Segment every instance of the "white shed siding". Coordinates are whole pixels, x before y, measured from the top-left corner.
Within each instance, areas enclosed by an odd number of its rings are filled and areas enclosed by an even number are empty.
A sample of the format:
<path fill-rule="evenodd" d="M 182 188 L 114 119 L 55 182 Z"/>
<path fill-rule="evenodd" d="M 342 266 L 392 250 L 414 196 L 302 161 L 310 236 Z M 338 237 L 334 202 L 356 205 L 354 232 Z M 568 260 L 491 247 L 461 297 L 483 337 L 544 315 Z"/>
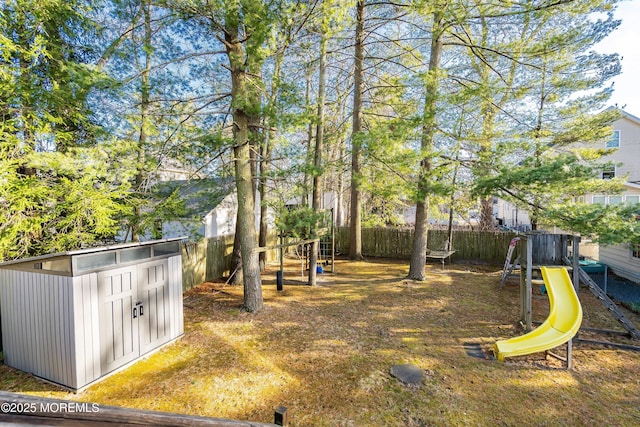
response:
<path fill-rule="evenodd" d="M 170 332 L 172 340 L 184 333 L 183 312 L 182 274 L 182 265 L 180 256 L 177 256 L 168 258 L 169 286 L 169 305 L 171 312 Z"/>
<path fill-rule="evenodd" d="M 83 388 L 115 369 L 183 334 L 182 280 L 181 257 L 176 250 L 178 243 L 160 241 L 152 251 L 132 252 L 130 248 L 124 248 L 113 255 L 123 266 L 105 265 L 75 276 L 70 275 L 78 271 L 50 271 L 37 269 L 41 263 L 34 259 L 4 264 L 0 270 L 0 307 L 4 360 L 8 365 L 73 389 Z M 104 306 L 116 298 L 102 285 L 101 278 L 121 276 L 131 272 L 131 303 L 137 302 L 136 308 L 146 314 L 133 317 L 135 329 L 130 327 L 131 337 L 141 335 L 148 338 L 146 347 L 136 345 L 131 359 L 120 359 L 114 366 L 104 366 L 103 360 L 111 348 L 104 343 L 115 342 L 115 347 L 128 339 L 123 334 L 122 323 L 133 318 L 131 308 L 125 311 L 121 305 L 115 308 L 117 316 L 103 317 Z M 68 257 L 80 256 L 82 261 L 94 257 L 93 250 L 77 253 L 66 253 Z M 147 279 L 137 282 L 138 272 L 149 272 Z M 74 265 L 81 271 L 89 264 L 74 261 Z M 131 262 L 138 252 L 141 256 L 140 263 Z M 114 289 L 119 288 L 114 281 Z"/>
<path fill-rule="evenodd" d="M 93 332 L 99 330 L 99 313 L 98 292 L 97 273 L 90 273 L 82 276 L 74 277 L 74 313 L 73 332 L 76 345 L 75 355 L 78 368 L 73 386 L 78 388 L 99 378 L 101 374 L 100 365 L 100 339 L 99 334 Z"/>
<path fill-rule="evenodd" d="M 608 265 L 612 269 L 615 274 L 635 282 L 640 283 L 640 259 L 632 257 L 632 253 L 628 245 L 612 245 L 610 246 L 601 246 L 599 251 L 600 261 Z"/>
<path fill-rule="evenodd" d="M 0 292 L 3 334 L 3 347 L 6 364 L 65 385 L 73 383 L 75 374 L 75 346 L 71 334 L 73 315 L 69 312 L 73 299 L 73 285 L 71 277 L 50 275 L 23 271 L 1 270 L 0 281 L 3 285 Z"/>

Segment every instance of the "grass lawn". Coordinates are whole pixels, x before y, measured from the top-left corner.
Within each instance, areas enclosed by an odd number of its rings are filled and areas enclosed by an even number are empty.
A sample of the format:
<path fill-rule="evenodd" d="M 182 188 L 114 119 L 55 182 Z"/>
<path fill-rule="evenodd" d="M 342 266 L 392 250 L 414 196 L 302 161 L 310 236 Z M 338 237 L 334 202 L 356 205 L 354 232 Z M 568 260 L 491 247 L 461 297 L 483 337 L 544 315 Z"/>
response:
<path fill-rule="evenodd" d="M 185 335 L 179 340 L 126 369 L 75 395 L 10 368 L 0 365 L 0 389 L 34 395 L 95 402 L 103 404 L 272 423 L 275 406 L 287 406 L 292 426 L 403 426 L 590 425 L 623 426 L 640 425 L 640 353 L 582 344 L 574 345 L 574 370 L 564 370 L 561 362 L 541 354 L 511 359 L 502 364 L 489 358 L 494 340 L 519 335 L 519 289 L 515 278 L 498 290 L 501 268 L 456 264 L 441 268 L 440 264 L 427 265 L 428 281 L 422 282 L 407 281 L 408 263 L 373 259 L 363 262 L 337 261 L 335 274 L 319 274 L 319 286 L 312 288 L 289 280 L 302 280 L 299 263 L 291 261 L 286 268 L 284 292 L 275 292 L 275 265 L 264 276 L 265 311 L 255 315 L 241 312 L 242 288 L 209 282 L 185 294 Z M 622 330 L 614 319 L 585 287 L 579 294 L 584 309 L 584 327 Z M 392 364 L 417 364 L 427 375 L 422 387 L 405 387 L 389 374 Z M 547 298 L 534 286 L 534 320 L 544 321 L 548 307 Z M 467 350 L 478 345 L 486 357 L 471 356 Z M 636 326 L 640 326 L 639 316 L 625 311 Z M 592 335 L 596 340 L 613 338 Z M 618 337 L 618 341 L 635 344 Z"/>

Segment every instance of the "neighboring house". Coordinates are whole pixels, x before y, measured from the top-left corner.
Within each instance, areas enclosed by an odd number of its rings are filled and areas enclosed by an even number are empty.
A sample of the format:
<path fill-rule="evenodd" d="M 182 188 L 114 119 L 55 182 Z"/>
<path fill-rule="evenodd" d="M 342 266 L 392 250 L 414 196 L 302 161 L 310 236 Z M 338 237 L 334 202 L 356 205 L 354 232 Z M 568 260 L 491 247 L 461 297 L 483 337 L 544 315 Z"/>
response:
<path fill-rule="evenodd" d="M 157 223 L 153 234 L 154 238 L 167 238 L 187 236 L 196 239 L 201 237 L 210 238 L 234 234 L 236 225 L 238 204 L 234 179 L 223 179 L 207 178 L 201 179 L 165 181 L 157 184 L 159 197 L 167 196 L 177 189 L 180 199 L 184 201 L 186 210 L 184 214 Z M 260 216 L 260 202 L 259 197 L 256 201 L 256 230 L 259 226 Z M 273 211 L 268 208 L 268 224 L 272 228 L 275 223 Z"/>
<path fill-rule="evenodd" d="M 531 230 L 531 223 L 528 211 L 519 207 L 512 203 L 503 199 L 495 197 L 493 201 L 493 213 L 497 225 L 501 227 L 524 232 Z"/>
<path fill-rule="evenodd" d="M 186 236 L 193 238 L 206 237 L 217 237 L 235 233 L 235 227 L 237 207 L 237 200 L 233 179 L 218 179 L 208 178 L 206 179 L 178 180 L 161 181 L 155 185 L 154 190 L 156 197 L 165 198 L 177 191 L 179 199 L 184 202 L 185 212 L 168 219 L 156 222 L 153 233 L 153 238 L 168 238 Z"/>
<path fill-rule="evenodd" d="M 611 138 L 604 143 L 604 148 L 616 148 L 613 153 L 602 158 L 602 161 L 616 163 L 615 167 L 603 169 L 601 173 L 602 179 L 610 179 L 616 177 L 626 177 L 623 193 L 617 194 L 586 194 L 580 198 L 586 203 L 607 204 L 640 204 L 640 118 L 621 110 L 622 116 L 612 124 L 613 130 Z M 640 282 L 640 247 L 628 244 L 604 246 L 593 245 L 587 240 L 582 241 L 581 255 L 593 257 L 606 264 L 618 275 L 636 282 Z M 514 205 L 498 198 L 494 205 L 494 214 L 500 225 L 521 229 L 530 222 L 526 211 L 516 209 Z"/>
<path fill-rule="evenodd" d="M 612 138 L 605 143 L 606 148 L 618 148 L 615 152 L 603 158 L 603 160 L 615 162 L 617 166 L 602 171 L 602 178 L 607 179 L 626 175 L 625 189 L 622 193 L 613 195 L 601 194 L 589 194 L 585 196 L 585 202 L 589 203 L 610 204 L 640 204 L 640 118 L 626 112 L 622 111 L 622 117 L 613 123 L 613 131 Z M 633 281 L 640 283 L 640 246 L 628 244 L 619 245 L 599 246 L 599 260 L 607 265 L 618 275 Z"/>

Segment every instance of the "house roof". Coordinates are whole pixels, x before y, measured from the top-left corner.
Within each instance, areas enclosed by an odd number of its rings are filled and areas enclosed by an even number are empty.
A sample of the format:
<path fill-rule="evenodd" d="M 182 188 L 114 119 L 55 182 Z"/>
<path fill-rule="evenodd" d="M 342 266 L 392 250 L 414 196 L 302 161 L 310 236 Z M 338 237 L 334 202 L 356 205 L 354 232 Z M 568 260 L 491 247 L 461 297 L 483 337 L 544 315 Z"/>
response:
<path fill-rule="evenodd" d="M 613 110 L 617 110 L 618 111 L 622 114 L 622 118 L 625 118 L 634 122 L 640 125 L 640 117 L 638 117 L 618 107 L 614 106 L 611 106 L 607 108 L 606 107 L 605 111 Z"/>
<path fill-rule="evenodd" d="M 629 181 L 624 183 L 625 186 L 630 187 L 636 189 L 640 189 L 640 181 Z"/>
<path fill-rule="evenodd" d="M 234 180 L 231 178 L 207 178 L 201 179 L 162 181 L 158 183 L 154 186 L 154 193 L 157 198 L 165 198 L 170 196 L 173 192 L 177 191 L 181 200 L 184 200 L 186 209 L 185 217 L 203 217 L 218 205 L 224 198 L 235 190 Z"/>
<path fill-rule="evenodd" d="M 629 113 L 623 110 L 620 110 L 624 117 L 636 123 L 636 124 L 640 124 L 640 118 Z"/>

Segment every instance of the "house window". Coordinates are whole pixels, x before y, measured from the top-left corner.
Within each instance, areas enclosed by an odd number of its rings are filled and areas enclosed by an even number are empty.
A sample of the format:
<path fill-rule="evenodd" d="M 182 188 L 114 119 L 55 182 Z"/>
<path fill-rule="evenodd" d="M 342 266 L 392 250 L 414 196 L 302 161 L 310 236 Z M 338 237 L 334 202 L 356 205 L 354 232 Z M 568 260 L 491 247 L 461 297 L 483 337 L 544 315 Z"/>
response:
<path fill-rule="evenodd" d="M 620 146 L 620 131 L 618 130 L 614 130 L 611 139 L 606 142 L 606 148 L 619 148 Z"/>
<path fill-rule="evenodd" d="M 602 179 L 611 179 L 615 178 L 615 167 L 613 166 L 608 166 L 604 168 L 602 172 Z"/>
<path fill-rule="evenodd" d="M 592 199 L 592 203 L 595 204 L 602 204 L 602 205 L 606 204 L 606 196 L 603 196 L 599 195 L 597 196 L 593 196 Z"/>
<path fill-rule="evenodd" d="M 627 195 L 625 199 L 626 204 L 629 205 L 639 204 L 640 202 L 640 196 L 636 195 Z"/>
<path fill-rule="evenodd" d="M 623 197 L 619 195 L 615 195 L 617 196 L 609 196 L 609 204 L 612 205 L 621 205 Z"/>

